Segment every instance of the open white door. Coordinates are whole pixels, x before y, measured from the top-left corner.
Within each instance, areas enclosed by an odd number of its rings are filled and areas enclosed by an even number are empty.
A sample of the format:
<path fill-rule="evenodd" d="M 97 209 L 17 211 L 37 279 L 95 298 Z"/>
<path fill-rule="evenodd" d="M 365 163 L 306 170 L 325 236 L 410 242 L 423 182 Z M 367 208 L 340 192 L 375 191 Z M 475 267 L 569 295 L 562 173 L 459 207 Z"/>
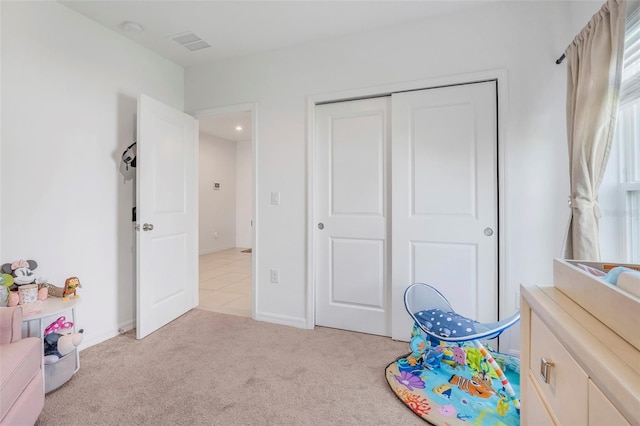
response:
<path fill-rule="evenodd" d="M 136 226 L 137 308 L 137 329 L 136 338 L 141 339 L 196 306 L 198 302 L 197 209 L 197 196 L 198 192 L 197 169 L 198 121 L 192 117 L 142 94 L 138 100 L 137 147 L 137 219 Z"/>

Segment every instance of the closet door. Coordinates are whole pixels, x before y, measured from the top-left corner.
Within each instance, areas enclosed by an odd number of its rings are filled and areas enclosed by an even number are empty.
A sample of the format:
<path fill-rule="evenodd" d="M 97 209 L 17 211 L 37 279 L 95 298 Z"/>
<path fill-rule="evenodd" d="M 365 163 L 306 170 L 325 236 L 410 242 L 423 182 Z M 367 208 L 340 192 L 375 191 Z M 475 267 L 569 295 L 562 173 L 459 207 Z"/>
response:
<path fill-rule="evenodd" d="M 316 107 L 316 142 L 314 156 L 315 181 L 314 190 L 314 215 L 316 314 L 317 325 L 381 335 L 390 335 L 388 308 L 390 304 L 388 238 L 389 227 L 388 186 L 389 97 L 328 104 Z"/>
<path fill-rule="evenodd" d="M 392 95 L 392 195 L 392 281 L 393 339 L 409 339 L 411 322 L 404 309 L 403 292 L 412 282 L 423 282 L 435 286 L 444 294 L 458 313 L 483 322 L 497 320 L 498 310 L 497 262 L 498 258 L 497 197 L 497 106 L 495 81 L 400 93 Z"/>

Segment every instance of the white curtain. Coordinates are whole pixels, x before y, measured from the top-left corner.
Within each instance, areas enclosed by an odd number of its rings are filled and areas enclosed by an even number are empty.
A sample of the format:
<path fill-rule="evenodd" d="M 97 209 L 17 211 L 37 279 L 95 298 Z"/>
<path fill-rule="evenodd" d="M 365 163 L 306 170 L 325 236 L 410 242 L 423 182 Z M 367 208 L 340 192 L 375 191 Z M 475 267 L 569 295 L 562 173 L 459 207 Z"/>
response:
<path fill-rule="evenodd" d="M 617 115 L 624 42 L 626 4 L 625 0 L 608 0 L 578 35 L 565 51 L 568 69 L 567 88 L 567 125 L 569 152 L 569 165 L 571 193 L 570 198 L 572 215 L 565 245 L 565 257 L 571 259 L 600 260 L 598 235 L 599 231 L 598 225 L 600 214 L 598 203 L 598 192 L 609 155 Z"/>

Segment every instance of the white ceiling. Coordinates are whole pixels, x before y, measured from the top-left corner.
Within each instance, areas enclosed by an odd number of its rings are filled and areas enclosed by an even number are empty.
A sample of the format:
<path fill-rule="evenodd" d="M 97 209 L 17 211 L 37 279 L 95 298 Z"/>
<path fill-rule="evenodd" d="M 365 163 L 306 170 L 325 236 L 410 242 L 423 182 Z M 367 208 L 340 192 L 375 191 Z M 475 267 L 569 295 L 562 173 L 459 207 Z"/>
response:
<path fill-rule="evenodd" d="M 180 65 L 187 67 L 233 57 L 258 53 L 397 24 L 440 14 L 453 12 L 484 2 L 480 0 L 405 1 L 401 0 L 317 1 L 298 0 L 280 1 L 220 1 L 216 0 L 200 1 L 176 0 L 172 1 L 58 0 L 64 5 Z M 191 31 L 209 43 L 212 47 L 192 52 L 176 43 L 171 37 Z M 141 25 L 145 31 L 139 33 L 126 31 L 119 26 L 123 21 L 133 21 Z"/>
<path fill-rule="evenodd" d="M 201 132 L 234 142 L 247 141 L 251 140 L 252 129 L 251 124 L 251 112 L 234 112 L 224 114 L 199 117 L 199 128 Z M 243 128 L 241 130 L 236 130 L 237 125 Z"/>
<path fill-rule="evenodd" d="M 63 4 L 129 39 L 186 68 L 197 65 L 245 55 L 255 54 L 397 24 L 440 14 L 456 12 L 461 9 L 480 4 L 483 0 L 460 1 L 456 0 L 434 1 L 430 0 L 406 1 L 401 0 L 317 1 L 300 0 L 278 1 L 221 1 L 217 0 L 199 1 L 175 0 L 152 1 L 136 0 L 125 1 L 111 0 L 58 0 Z M 199 118 L 201 131 L 232 141 L 250 140 L 250 113 L 238 113 Z M 212 46 L 192 52 L 174 41 L 174 36 L 192 32 Z M 126 31 L 121 24 L 126 21 L 132 21 L 142 26 L 143 32 Z M 241 133 L 234 129 L 240 123 L 244 129 Z"/>

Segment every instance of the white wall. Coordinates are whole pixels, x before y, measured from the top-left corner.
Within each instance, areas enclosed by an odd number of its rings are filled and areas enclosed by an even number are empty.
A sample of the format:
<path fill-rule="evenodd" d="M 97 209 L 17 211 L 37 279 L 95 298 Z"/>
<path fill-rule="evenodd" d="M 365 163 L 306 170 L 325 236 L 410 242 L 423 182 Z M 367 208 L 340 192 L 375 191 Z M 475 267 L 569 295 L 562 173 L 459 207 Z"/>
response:
<path fill-rule="evenodd" d="M 236 235 L 236 143 L 200 132 L 199 149 L 199 248 L 200 254 L 211 253 L 222 250 L 235 247 Z M 220 190 L 213 190 L 214 182 L 220 183 Z"/>
<path fill-rule="evenodd" d="M 501 301 L 503 313 L 514 312 L 519 284 L 551 284 L 552 258 L 560 255 L 567 218 L 568 173 L 565 122 L 566 67 L 555 65 L 555 60 L 600 5 L 589 2 L 497 2 L 454 14 L 264 54 L 235 59 L 187 69 L 185 79 L 185 102 L 189 111 L 257 101 L 257 253 L 257 319 L 305 326 L 308 315 L 306 304 L 307 284 L 307 154 L 306 101 L 308 96 L 496 69 L 507 70 L 507 102 L 499 107 L 505 109 L 504 165 L 505 199 L 506 247 L 506 291 Z M 269 268 L 279 268 L 281 282 L 276 285 L 269 282 Z M 281 206 L 270 206 L 270 191 L 281 191 Z M 517 334 L 508 346 L 518 347 Z"/>
<path fill-rule="evenodd" d="M 76 274 L 81 280 L 77 325 L 85 329 L 84 348 L 116 335 L 119 327 L 131 328 L 135 317 L 135 295 L 133 261 L 134 245 L 131 217 L 133 201 L 133 180 L 125 182 L 119 171 L 121 152 L 132 142 L 135 132 L 136 99 L 141 92 L 179 109 L 183 110 L 183 69 L 56 2 L 1 2 L 2 14 L 2 86 L 1 195 L 2 263 L 24 258 L 39 262 L 37 273 L 58 286 L 68 277 Z"/>
<path fill-rule="evenodd" d="M 252 247 L 252 228 L 251 224 L 252 206 L 253 161 L 252 156 L 252 142 L 250 141 L 241 141 L 236 144 L 236 247 Z"/>

